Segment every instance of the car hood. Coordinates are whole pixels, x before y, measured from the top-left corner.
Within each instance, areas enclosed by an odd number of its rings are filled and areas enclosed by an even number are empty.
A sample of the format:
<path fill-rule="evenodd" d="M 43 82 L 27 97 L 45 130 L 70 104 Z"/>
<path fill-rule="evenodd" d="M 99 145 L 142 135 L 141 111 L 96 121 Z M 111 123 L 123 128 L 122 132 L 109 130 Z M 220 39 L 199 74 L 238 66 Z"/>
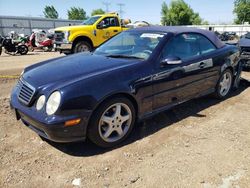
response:
<path fill-rule="evenodd" d="M 26 68 L 23 75 L 23 79 L 33 86 L 36 87 L 40 87 L 46 85 L 51 85 L 55 84 L 64 85 L 68 83 L 66 82 L 71 82 L 77 80 L 87 79 L 91 77 L 97 76 L 101 74 L 123 68 L 132 65 L 141 60 L 135 59 L 121 59 L 113 58 L 97 55 L 92 54 L 78 53 L 78 54 L 66 56 L 65 57 L 53 59 L 36 64 Z"/>

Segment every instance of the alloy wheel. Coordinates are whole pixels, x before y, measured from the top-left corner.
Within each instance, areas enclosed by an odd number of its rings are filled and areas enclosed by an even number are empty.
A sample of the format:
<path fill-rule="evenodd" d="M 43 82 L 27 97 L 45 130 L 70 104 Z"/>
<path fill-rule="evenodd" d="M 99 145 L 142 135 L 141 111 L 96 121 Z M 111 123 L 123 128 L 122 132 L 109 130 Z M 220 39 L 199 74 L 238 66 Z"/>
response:
<path fill-rule="evenodd" d="M 98 130 L 99 128 L 99 134 L 101 138 L 105 141 L 110 143 L 115 142 L 123 138 L 129 130 L 130 127 L 132 123 L 132 113 L 128 105 L 127 105 L 123 103 L 115 103 L 106 109 L 102 115 L 99 121 Z"/>
<path fill-rule="evenodd" d="M 226 96 L 230 90 L 232 83 L 232 76 L 231 72 L 228 71 L 224 73 L 221 80 L 220 79 L 219 87 L 220 85 L 219 91 L 221 96 Z"/>
<path fill-rule="evenodd" d="M 79 45 L 77 51 L 79 52 L 83 52 L 90 51 L 88 46 L 84 44 L 80 44 L 82 45 Z"/>

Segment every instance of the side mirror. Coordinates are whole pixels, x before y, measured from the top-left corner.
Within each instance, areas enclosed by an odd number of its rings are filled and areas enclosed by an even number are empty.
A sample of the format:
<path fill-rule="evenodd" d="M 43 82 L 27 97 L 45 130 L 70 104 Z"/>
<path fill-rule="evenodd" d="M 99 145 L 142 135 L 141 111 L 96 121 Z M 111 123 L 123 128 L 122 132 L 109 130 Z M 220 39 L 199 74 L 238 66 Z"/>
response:
<path fill-rule="evenodd" d="M 177 65 L 182 63 L 182 60 L 178 57 L 170 57 L 163 59 L 161 62 L 161 67 L 164 67 L 168 65 Z"/>

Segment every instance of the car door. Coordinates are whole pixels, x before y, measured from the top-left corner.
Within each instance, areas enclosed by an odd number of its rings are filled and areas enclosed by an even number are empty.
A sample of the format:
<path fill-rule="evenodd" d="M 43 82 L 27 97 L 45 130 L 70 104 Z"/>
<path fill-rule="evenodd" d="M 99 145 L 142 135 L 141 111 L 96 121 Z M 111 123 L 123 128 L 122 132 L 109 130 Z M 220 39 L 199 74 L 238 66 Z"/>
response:
<path fill-rule="evenodd" d="M 153 76 L 153 92 L 154 96 L 153 109 L 155 110 L 160 108 L 164 108 L 190 99 L 203 93 L 210 89 L 206 82 L 206 75 L 213 66 L 213 59 L 202 56 L 200 45 L 200 34 L 192 33 L 184 33 L 176 36 L 171 39 L 165 46 L 162 51 L 160 59 L 156 66 Z"/>
<path fill-rule="evenodd" d="M 221 50 L 216 48 L 214 44 L 204 36 L 203 35 L 199 35 L 199 44 L 202 57 L 203 61 L 206 65 L 201 71 L 201 72 L 203 75 L 205 83 L 203 89 L 214 89 L 218 81 L 220 74 L 222 64 L 225 62 L 225 53 Z M 211 62 L 213 64 L 206 64 L 207 62 Z"/>
<path fill-rule="evenodd" d="M 97 47 L 105 41 L 112 37 L 120 32 L 121 32 L 121 27 L 119 26 L 119 22 L 117 17 L 106 17 L 97 24 L 96 36 L 98 40 L 97 40 L 98 42 Z"/>
<path fill-rule="evenodd" d="M 119 22 L 118 17 L 110 17 L 109 23 L 109 27 L 110 37 L 112 37 L 117 34 L 121 32 L 121 27 Z"/>

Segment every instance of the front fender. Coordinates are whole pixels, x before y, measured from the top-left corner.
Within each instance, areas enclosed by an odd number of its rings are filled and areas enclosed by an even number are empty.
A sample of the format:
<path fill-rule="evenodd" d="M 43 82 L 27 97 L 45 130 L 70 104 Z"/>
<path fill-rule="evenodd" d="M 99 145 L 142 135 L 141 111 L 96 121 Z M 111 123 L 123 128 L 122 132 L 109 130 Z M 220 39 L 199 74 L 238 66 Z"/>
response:
<path fill-rule="evenodd" d="M 91 35 L 94 35 L 90 32 L 75 31 L 77 32 L 72 32 L 74 33 L 70 34 L 69 41 L 73 43 L 74 42 L 76 38 L 81 37 L 88 37 L 92 42 L 93 40 L 93 36 Z"/>

